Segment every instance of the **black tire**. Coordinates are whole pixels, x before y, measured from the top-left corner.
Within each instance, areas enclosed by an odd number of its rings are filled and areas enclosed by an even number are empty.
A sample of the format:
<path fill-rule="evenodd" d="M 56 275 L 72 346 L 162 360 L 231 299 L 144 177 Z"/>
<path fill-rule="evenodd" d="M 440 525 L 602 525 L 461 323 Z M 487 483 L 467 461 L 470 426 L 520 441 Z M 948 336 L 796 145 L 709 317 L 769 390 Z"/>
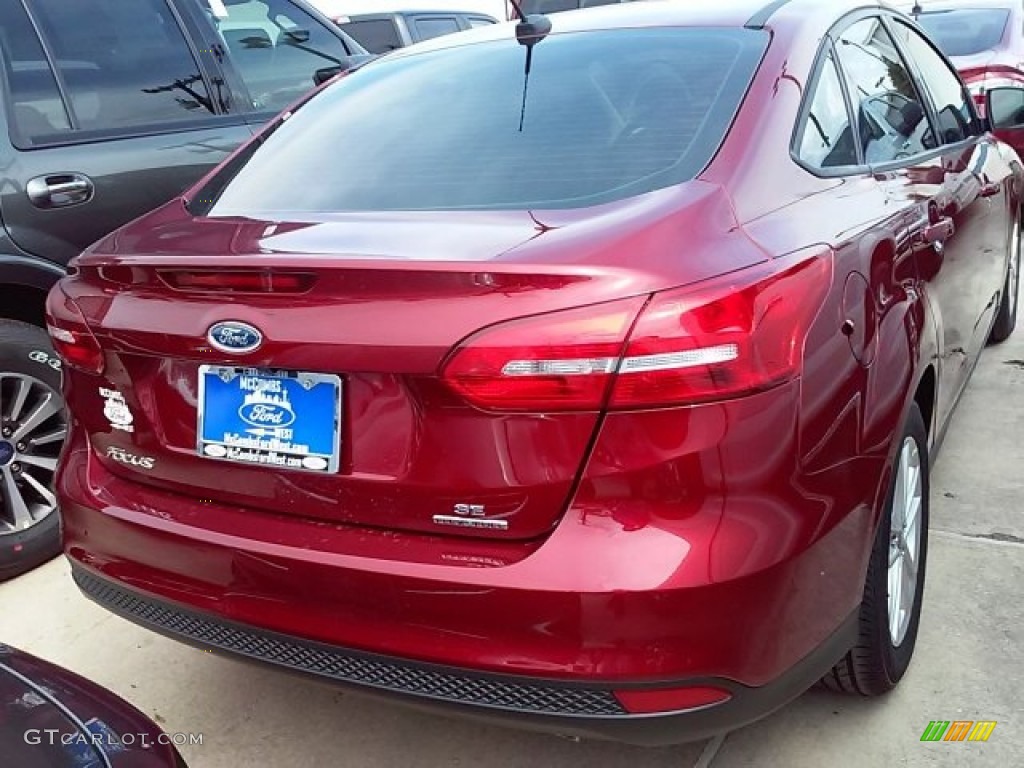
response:
<path fill-rule="evenodd" d="M 60 364 L 44 331 L 38 327 L 14 321 L 0 319 L 0 387 L 4 386 L 4 376 L 17 375 L 29 377 L 42 384 L 60 398 L 61 388 Z M 14 532 L 3 532 L 0 527 L 0 581 L 10 579 L 35 567 L 57 555 L 61 549 L 59 513 L 55 509 L 27 528 Z M 0 474 L 0 518 L 7 514 L 9 501 Z M 5 417 L 10 414 L 10 404 L 0 402 L 0 430 L 7 426 Z M 51 444 L 47 450 L 51 456 L 59 449 L 60 444 Z M 63 419 L 63 402 L 61 399 L 61 415 L 55 418 Z"/>
<path fill-rule="evenodd" d="M 881 695 L 893 689 L 908 669 L 914 650 L 919 625 L 926 572 L 929 510 L 929 467 L 926 430 L 920 409 L 913 404 L 897 447 L 885 509 L 879 523 L 869 563 L 859 617 L 859 640 L 822 680 L 826 687 L 842 692 L 867 696 Z M 915 441 L 920 462 L 921 504 L 919 515 L 920 536 L 916 587 L 905 633 L 898 644 L 894 642 L 889 625 L 889 599 L 888 576 L 892 512 L 903 445 L 909 437 Z"/>
<path fill-rule="evenodd" d="M 998 312 L 989 337 L 989 344 L 997 344 L 1006 340 L 1014 331 L 1017 317 L 1018 295 L 1020 275 L 1021 245 L 1020 217 L 1014 223 L 1013 235 L 1011 233 L 1011 253 L 1009 267 Z"/>

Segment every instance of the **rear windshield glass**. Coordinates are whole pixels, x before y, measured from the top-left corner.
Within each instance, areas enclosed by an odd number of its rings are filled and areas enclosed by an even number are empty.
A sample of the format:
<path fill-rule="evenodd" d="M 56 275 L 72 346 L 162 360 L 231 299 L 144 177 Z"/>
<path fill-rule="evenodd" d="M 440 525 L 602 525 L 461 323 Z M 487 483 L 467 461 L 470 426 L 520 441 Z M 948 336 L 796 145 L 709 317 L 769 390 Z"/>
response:
<path fill-rule="evenodd" d="M 980 53 L 996 47 L 1001 40 L 1009 17 L 1009 9 L 960 9 L 954 10 L 926 12 L 917 16 L 917 21 L 947 56 L 965 56 Z"/>
<path fill-rule="evenodd" d="M 528 87 L 523 83 L 527 49 L 513 38 L 459 46 L 370 63 L 313 98 L 271 134 L 229 180 L 215 178 L 200 200 L 223 188 L 208 215 L 265 217 L 282 212 L 571 208 L 613 201 L 690 180 L 709 162 L 725 134 L 768 42 L 764 31 L 703 28 L 599 31 L 553 35 L 535 45 Z"/>

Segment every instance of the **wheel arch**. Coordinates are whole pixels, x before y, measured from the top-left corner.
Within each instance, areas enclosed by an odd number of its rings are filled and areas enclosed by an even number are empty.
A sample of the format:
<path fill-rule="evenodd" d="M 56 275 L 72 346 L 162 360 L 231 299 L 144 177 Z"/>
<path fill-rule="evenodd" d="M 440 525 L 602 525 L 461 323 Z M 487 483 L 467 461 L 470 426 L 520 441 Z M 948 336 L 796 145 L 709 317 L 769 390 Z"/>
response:
<path fill-rule="evenodd" d="M 921 413 L 924 422 L 927 439 L 926 451 L 927 467 L 930 472 L 932 451 L 936 441 L 936 435 L 940 433 L 937 423 L 937 404 L 938 390 L 937 373 L 934 365 L 928 363 L 921 368 L 914 380 L 913 386 L 909 387 L 901 413 L 899 424 L 893 434 L 873 506 L 873 531 L 877 529 L 885 510 L 896 454 L 900 445 L 899 436 L 902 432 L 913 407 L 917 406 Z"/>
<path fill-rule="evenodd" d="M 19 321 L 40 327 L 44 326 L 45 299 L 49 290 L 65 273 L 64 269 L 55 264 L 34 258 L 0 253 L 0 318 Z"/>
<path fill-rule="evenodd" d="M 919 379 L 911 402 L 917 404 L 922 414 L 929 439 L 929 448 L 933 442 L 936 430 L 934 421 L 936 417 L 937 381 L 935 367 L 929 363 L 925 368 Z"/>

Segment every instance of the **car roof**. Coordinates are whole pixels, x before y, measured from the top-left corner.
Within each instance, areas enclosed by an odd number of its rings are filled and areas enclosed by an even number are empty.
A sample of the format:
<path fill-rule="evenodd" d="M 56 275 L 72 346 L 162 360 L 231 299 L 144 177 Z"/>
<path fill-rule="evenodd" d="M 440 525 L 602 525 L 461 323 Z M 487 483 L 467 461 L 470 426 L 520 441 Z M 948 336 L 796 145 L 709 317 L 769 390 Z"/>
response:
<path fill-rule="evenodd" d="M 836 20 L 847 13 L 858 9 L 889 8 L 881 3 L 862 0 L 721 0 L 711 3 L 688 0 L 643 0 L 558 12 L 547 15 L 552 24 L 552 34 L 571 32 L 611 30 L 624 28 L 691 27 L 757 28 L 802 27 L 825 30 Z M 453 35 L 434 38 L 388 55 L 393 58 L 415 55 L 431 50 L 456 47 L 471 43 L 505 39 L 510 36 L 510 27 L 515 21 L 483 27 Z"/>
<path fill-rule="evenodd" d="M 615 3 L 572 11 L 560 12 L 549 16 L 553 21 L 566 19 L 560 26 L 566 31 L 622 27 L 624 20 L 644 26 L 710 26 L 733 27 L 771 25 L 772 21 L 790 16 L 794 10 L 802 17 L 807 15 L 837 17 L 849 10 L 877 4 L 860 0 L 718 0 L 714 2 L 695 2 L 691 0 L 645 0 L 641 2 Z"/>

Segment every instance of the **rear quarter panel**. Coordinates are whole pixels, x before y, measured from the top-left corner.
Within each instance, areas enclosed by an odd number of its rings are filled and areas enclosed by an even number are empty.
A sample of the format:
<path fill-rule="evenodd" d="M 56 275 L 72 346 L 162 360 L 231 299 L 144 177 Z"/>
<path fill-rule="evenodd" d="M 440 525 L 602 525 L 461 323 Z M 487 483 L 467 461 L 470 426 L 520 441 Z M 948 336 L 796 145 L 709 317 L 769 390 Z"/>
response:
<path fill-rule="evenodd" d="M 702 178 L 719 181 L 730 190 L 739 223 L 754 242 L 777 256 L 819 244 L 827 244 L 834 252 L 833 286 L 807 338 L 795 430 L 799 456 L 791 484 L 820 505 L 807 504 L 798 512 L 796 541 L 817 542 L 806 565 L 809 572 L 816 568 L 822 588 L 814 594 L 795 596 L 805 616 L 820 616 L 820 621 L 793 631 L 810 645 L 859 605 L 868 557 L 884 499 L 893 446 L 926 365 L 934 356 L 934 332 L 929 329 L 914 258 L 899 258 L 901 239 L 908 237 L 899 210 L 869 174 L 843 178 L 819 178 L 800 167 L 790 156 L 790 146 L 802 101 L 827 22 L 811 20 L 773 29 L 773 42 L 725 145 Z M 842 331 L 847 320 L 851 325 L 848 336 Z"/>

